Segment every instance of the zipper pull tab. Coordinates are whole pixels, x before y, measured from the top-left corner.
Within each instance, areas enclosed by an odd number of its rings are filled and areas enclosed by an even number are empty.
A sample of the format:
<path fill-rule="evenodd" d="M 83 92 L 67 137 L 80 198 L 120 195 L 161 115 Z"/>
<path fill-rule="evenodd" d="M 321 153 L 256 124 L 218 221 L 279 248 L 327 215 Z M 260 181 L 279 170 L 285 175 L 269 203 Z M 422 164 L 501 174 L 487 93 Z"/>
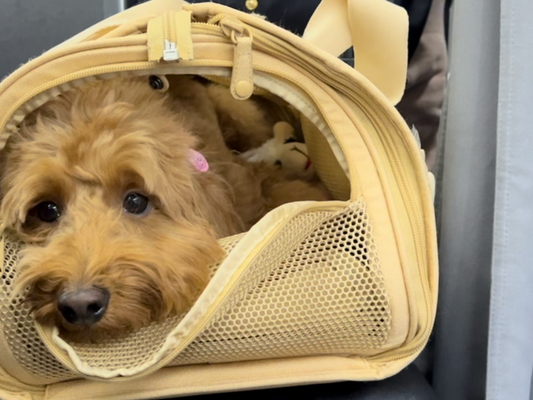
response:
<path fill-rule="evenodd" d="M 178 11 L 170 10 L 164 13 L 160 16 L 149 21 L 147 29 L 148 61 L 164 61 L 168 62 L 182 60 L 193 60 L 193 46 L 191 34 L 191 11 L 183 10 Z"/>
<path fill-rule="evenodd" d="M 247 99 L 252 95 L 254 90 L 253 77 L 253 67 L 252 46 L 253 38 L 252 34 L 245 25 L 240 22 L 236 17 L 228 16 L 220 20 L 220 25 L 224 33 L 229 37 L 235 45 L 233 67 L 230 87 L 230 91 L 233 97 L 239 100 L 243 100 Z"/>
<path fill-rule="evenodd" d="M 167 39 L 164 40 L 164 45 L 163 60 L 166 61 L 174 61 L 179 59 L 179 52 L 176 46 L 176 42 L 171 42 Z"/>

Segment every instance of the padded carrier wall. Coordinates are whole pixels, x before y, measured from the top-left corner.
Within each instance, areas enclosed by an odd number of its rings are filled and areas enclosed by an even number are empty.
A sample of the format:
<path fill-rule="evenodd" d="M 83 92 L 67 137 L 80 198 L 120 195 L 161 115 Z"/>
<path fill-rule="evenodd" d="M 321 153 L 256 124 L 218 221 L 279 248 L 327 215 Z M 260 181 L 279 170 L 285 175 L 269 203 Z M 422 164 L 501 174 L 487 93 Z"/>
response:
<path fill-rule="evenodd" d="M 212 280 L 189 312 L 160 324 L 154 324 L 126 337 L 94 345 L 70 343 L 62 338 L 57 329 L 36 324 L 27 306 L 11 293 L 17 273 L 17 256 L 23 244 L 5 231 L 3 238 L 4 263 L 0 275 L 0 394 L 6 398 L 51 399 L 135 399 L 331 381 L 383 379 L 399 371 L 418 355 L 429 337 L 435 314 L 437 290 L 437 265 L 431 182 L 416 140 L 393 106 L 403 91 L 406 57 L 406 18 L 402 10 L 383 0 L 355 0 L 352 19 L 358 30 L 352 33 L 359 68 L 355 71 L 315 45 L 326 47 L 324 36 L 310 29 L 308 42 L 255 16 L 213 4 L 182 5 L 180 1 L 154 0 L 102 22 L 20 68 L 0 85 L 0 121 L 2 145 L 26 115 L 54 96 L 93 79 L 111 79 L 119 74 L 196 74 L 227 82 L 235 98 L 245 98 L 252 93 L 274 95 L 298 111 L 305 140 L 318 175 L 334 196 L 335 201 L 291 203 L 274 210 L 258 222 L 249 232 L 219 241 L 228 254 L 220 265 L 212 266 Z M 165 40 L 175 41 L 180 57 L 178 61 L 165 61 Z M 371 28 L 376 17 L 390 22 L 390 33 Z M 377 55 L 370 50 L 376 46 L 390 46 Z"/>

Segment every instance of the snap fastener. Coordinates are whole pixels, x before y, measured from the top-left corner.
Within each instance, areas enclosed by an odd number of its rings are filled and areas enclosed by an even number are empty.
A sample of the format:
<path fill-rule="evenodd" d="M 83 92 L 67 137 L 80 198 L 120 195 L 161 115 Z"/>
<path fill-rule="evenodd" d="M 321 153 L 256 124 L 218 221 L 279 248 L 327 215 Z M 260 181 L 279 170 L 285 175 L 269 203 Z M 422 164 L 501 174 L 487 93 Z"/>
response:
<path fill-rule="evenodd" d="M 246 0 L 245 4 L 247 9 L 251 11 L 255 10 L 257 8 L 258 4 L 258 0 Z"/>
<path fill-rule="evenodd" d="M 247 98 L 251 96 L 253 92 L 253 84 L 247 81 L 240 81 L 236 84 L 235 89 L 235 91 L 238 96 L 243 99 Z"/>

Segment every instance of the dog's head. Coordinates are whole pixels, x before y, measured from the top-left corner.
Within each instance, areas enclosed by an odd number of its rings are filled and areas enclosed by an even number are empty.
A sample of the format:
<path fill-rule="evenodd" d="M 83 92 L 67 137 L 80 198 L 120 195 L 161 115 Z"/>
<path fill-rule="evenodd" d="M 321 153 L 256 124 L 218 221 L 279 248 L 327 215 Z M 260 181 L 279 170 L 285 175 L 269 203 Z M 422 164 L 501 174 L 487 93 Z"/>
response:
<path fill-rule="evenodd" d="M 81 331 L 84 338 L 96 338 L 100 335 L 127 331 L 184 311 L 191 304 L 207 282 L 209 265 L 219 260 L 222 255 L 214 230 L 206 217 L 206 203 L 200 196 L 199 172 L 189 160 L 189 153 L 195 142 L 188 116 L 168 108 L 164 95 L 153 90 L 142 77 L 93 83 L 66 93 L 44 105 L 21 126 L 19 134 L 9 143 L 1 182 L 2 200 L 0 215 L 5 226 L 14 230 L 27 245 L 21 256 L 16 288 L 29 288 L 25 297 L 39 322 L 57 325 L 74 336 Z"/>

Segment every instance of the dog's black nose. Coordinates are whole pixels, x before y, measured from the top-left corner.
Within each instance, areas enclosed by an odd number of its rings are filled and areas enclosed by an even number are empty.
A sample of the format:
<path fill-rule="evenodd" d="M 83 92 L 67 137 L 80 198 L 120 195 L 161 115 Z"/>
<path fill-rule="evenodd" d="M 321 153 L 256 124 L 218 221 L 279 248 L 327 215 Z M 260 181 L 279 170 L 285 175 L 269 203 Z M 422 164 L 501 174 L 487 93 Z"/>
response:
<path fill-rule="evenodd" d="M 80 289 L 76 291 L 66 293 L 61 295 L 58 301 L 58 309 L 65 320 L 69 323 L 79 325 L 91 325 L 99 321 L 105 313 L 109 302 L 109 292 L 103 288 L 95 287 Z"/>

